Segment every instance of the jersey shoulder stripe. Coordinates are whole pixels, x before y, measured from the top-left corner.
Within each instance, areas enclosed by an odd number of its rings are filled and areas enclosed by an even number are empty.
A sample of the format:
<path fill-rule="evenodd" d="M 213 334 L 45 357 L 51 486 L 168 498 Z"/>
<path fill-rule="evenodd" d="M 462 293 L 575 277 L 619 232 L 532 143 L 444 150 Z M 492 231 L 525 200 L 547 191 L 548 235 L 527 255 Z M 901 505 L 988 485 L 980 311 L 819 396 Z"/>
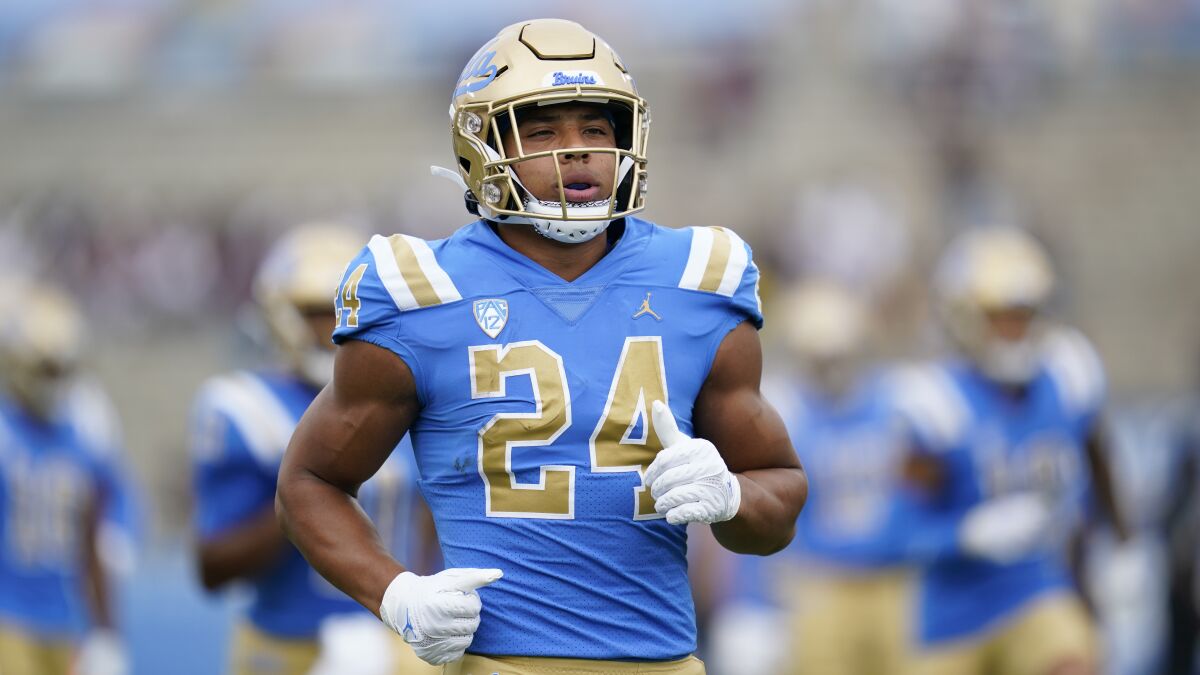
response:
<path fill-rule="evenodd" d="M 111 401 L 98 382 L 88 378 L 80 378 L 71 384 L 67 398 L 67 409 L 81 439 L 90 453 L 97 458 L 104 460 L 110 459 L 120 452 L 121 435 L 119 419 Z"/>
<path fill-rule="evenodd" d="M 951 376 L 943 367 L 935 364 L 923 364 L 896 368 L 889 376 L 889 395 L 897 410 L 918 435 L 920 441 L 935 451 L 952 449 L 961 442 L 969 427 L 971 415 L 969 404 Z"/>
<path fill-rule="evenodd" d="M 753 264 L 746 244 L 736 233 L 726 227 L 692 227 L 691 246 L 686 266 L 677 286 L 681 288 L 707 292 L 732 297 L 738 289 L 747 268 Z"/>
<path fill-rule="evenodd" d="M 388 237 L 374 235 L 368 244 L 378 275 L 399 310 L 406 311 L 453 302 L 463 299 L 458 289 L 437 260 L 433 251 L 427 242 L 419 238 L 402 234 L 395 234 Z"/>
<path fill-rule="evenodd" d="M 274 468 L 281 459 L 297 422 L 287 408 L 262 380 L 248 372 L 241 371 L 212 379 L 204 386 L 200 398 L 200 404 L 204 409 L 224 415 L 241 436 L 254 459 L 261 465 L 268 468 Z"/>
<path fill-rule="evenodd" d="M 1087 414 L 1096 410 L 1102 405 L 1106 386 L 1102 362 L 1089 341 L 1079 331 L 1069 328 L 1056 328 L 1046 338 L 1044 343 L 1045 365 L 1061 396 L 1063 404 L 1074 414 Z"/>

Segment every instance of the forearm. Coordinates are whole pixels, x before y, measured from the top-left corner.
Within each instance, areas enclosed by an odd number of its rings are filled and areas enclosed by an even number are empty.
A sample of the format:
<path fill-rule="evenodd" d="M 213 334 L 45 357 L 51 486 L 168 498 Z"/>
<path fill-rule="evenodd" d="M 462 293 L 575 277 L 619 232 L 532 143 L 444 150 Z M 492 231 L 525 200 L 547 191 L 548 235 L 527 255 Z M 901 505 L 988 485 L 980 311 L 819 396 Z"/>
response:
<path fill-rule="evenodd" d="M 1110 461 L 1111 445 L 1107 434 L 1101 423 L 1097 422 L 1093 426 L 1085 445 L 1099 506 L 1106 520 L 1112 528 L 1119 541 L 1124 542 L 1129 540 L 1132 535 L 1130 525 L 1124 515 L 1114 480 Z"/>
<path fill-rule="evenodd" d="M 278 562 L 289 544 L 281 529 L 272 503 L 247 521 L 229 530 L 201 541 L 198 546 L 198 554 L 201 580 L 206 589 L 214 590 L 236 579 L 252 577 L 267 571 Z"/>
<path fill-rule="evenodd" d="M 781 550 L 789 544 L 795 533 L 795 522 L 807 498 L 808 487 L 806 475 L 801 468 L 772 468 L 751 470 L 735 474 L 741 486 L 741 505 L 734 519 L 712 525 L 713 536 L 727 549 L 737 553 L 767 555 Z"/>
<path fill-rule="evenodd" d="M 377 614 L 387 585 L 405 569 L 385 549 L 373 525 L 353 496 L 299 467 L 288 471 L 286 465 L 279 478 L 276 506 L 279 523 L 287 536 L 297 547 L 316 571 L 360 604 Z"/>
<path fill-rule="evenodd" d="M 92 621 L 95 626 L 101 628 L 112 628 L 114 624 L 111 609 L 108 576 L 101 560 L 99 548 L 99 535 L 101 504 L 96 504 L 89 514 L 83 553 L 86 573 L 82 579 L 84 595 L 87 599 Z"/>

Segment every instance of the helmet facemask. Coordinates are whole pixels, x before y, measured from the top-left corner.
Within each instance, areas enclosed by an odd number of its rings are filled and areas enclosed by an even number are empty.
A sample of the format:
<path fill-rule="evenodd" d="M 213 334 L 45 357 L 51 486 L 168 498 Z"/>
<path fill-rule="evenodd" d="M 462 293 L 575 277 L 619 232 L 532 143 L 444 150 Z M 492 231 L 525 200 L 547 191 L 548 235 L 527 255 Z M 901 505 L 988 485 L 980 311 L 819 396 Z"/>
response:
<path fill-rule="evenodd" d="M 1029 383 L 1037 373 L 1040 363 L 1042 328 L 1043 322 L 1036 307 L 1013 306 L 982 312 L 979 319 L 983 335 L 973 344 L 971 356 L 981 371 L 990 379 L 1001 384 L 1013 386 L 1022 386 Z M 1018 330 L 999 328 L 1001 324 L 1019 322 L 1025 325 Z"/>
<path fill-rule="evenodd" d="M 611 222 L 642 209 L 647 188 L 644 149 L 649 120 L 648 113 L 641 102 L 614 93 L 624 101 L 579 96 L 558 90 L 552 94 L 530 95 L 479 111 L 468 109 L 459 111 L 456 135 L 472 145 L 485 157 L 478 198 L 481 215 L 501 223 L 528 223 L 547 238 L 567 243 L 582 243 L 603 232 Z M 537 151 L 527 148 L 517 130 L 525 114 L 542 107 L 567 104 L 597 105 L 613 127 L 615 147 L 574 147 Z M 608 191 L 586 201 L 572 200 L 568 194 L 569 183 L 564 164 L 572 154 L 595 156 L 611 154 L 612 174 Z M 548 199 L 536 195 L 518 174 L 521 165 L 546 158 L 554 165 L 556 198 Z M 489 132 L 482 133 L 485 118 Z M 468 133 L 477 126 L 479 133 Z"/>

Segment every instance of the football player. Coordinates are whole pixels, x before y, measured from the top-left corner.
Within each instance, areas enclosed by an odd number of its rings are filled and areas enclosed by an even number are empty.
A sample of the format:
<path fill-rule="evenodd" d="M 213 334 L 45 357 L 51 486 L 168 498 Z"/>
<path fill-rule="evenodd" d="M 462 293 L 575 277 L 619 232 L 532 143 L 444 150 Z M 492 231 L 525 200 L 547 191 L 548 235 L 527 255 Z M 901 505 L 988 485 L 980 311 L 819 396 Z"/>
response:
<path fill-rule="evenodd" d="M 785 596 L 792 617 L 787 664 L 778 672 L 877 675 L 902 672 L 907 665 L 910 581 L 907 568 L 892 538 L 898 533 L 894 503 L 907 443 L 898 423 L 886 372 L 868 363 L 869 310 L 857 297 L 836 286 L 814 284 L 803 287 L 785 303 L 787 345 L 802 374 L 792 386 L 788 427 L 801 459 L 817 488 L 798 524 L 798 534 L 786 561 L 795 562 Z"/>
<path fill-rule="evenodd" d="M 359 606 L 316 574 L 285 538 L 276 521 L 273 506 L 277 472 L 294 425 L 333 371 L 333 346 L 328 337 L 335 322 L 332 299 L 342 270 L 359 249 L 360 238 L 335 226 L 317 224 L 294 229 L 273 246 L 257 273 L 252 293 L 282 362 L 278 366 L 252 371 L 238 371 L 211 379 L 202 386 L 194 406 L 191 450 L 196 495 L 197 559 L 203 585 L 212 591 L 235 581 L 249 582 L 255 595 L 244 621 L 236 629 L 231 650 L 231 674 L 302 675 L 309 672 L 350 674 L 421 673 L 428 667 Z M 360 492 L 356 504 L 376 522 L 384 546 L 406 556 L 416 516 L 415 468 L 404 459 L 412 453 L 399 451 Z"/>
<path fill-rule="evenodd" d="M 760 394 L 758 271 L 748 246 L 726 227 L 667 229 L 632 216 L 644 206 L 649 115 L 623 62 L 604 41 L 573 22 L 543 18 L 511 25 L 483 46 L 463 71 L 452 96 L 450 126 L 457 179 L 478 219 L 445 239 L 429 242 L 403 234 L 374 237 L 347 270 L 339 295 L 338 355 L 334 380 L 308 410 L 297 429 L 280 472 L 278 510 L 289 536 L 323 575 L 379 615 L 430 663 L 447 663 L 446 673 L 625 672 L 701 673 L 704 667 L 695 657 L 695 617 L 685 568 L 686 524 L 707 523 L 721 543 L 734 551 L 767 554 L 787 546 L 806 495 L 806 480 L 779 416 Z M 353 495 L 409 430 L 449 570 L 428 577 L 412 573 L 380 546 L 370 522 L 354 507 Z"/>
<path fill-rule="evenodd" d="M 1091 620 L 1069 571 L 1067 544 L 1082 516 L 1094 506 L 1124 540 L 1128 534 L 1118 513 L 1107 463 L 1102 418 L 1106 382 L 1101 362 L 1087 340 L 1078 332 L 1053 321 L 1046 310 L 1055 283 L 1052 268 L 1043 248 L 1025 231 L 1004 226 L 966 231 L 950 245 L 939 266 L 935 282 L 944 323 L 959 356 L 908 373 L 898 391 L 918 447 L 907 467 L 909 478 L 919 487 L 926 525 L 912 530 L 909 545 L 936 557 L 921 575 L 919 634 L 922 650 L 917 671 L 928 674 L 985 672 L 1018 675 L 1041 675 L 1098 672 L 1098 647 Z"/>
<path fill-rule="evenodd" d="M 0 304 L 0 608 L 0 673 L 55 675 L 70 672 L 86 675 L 120 675 L 130 671 L 126 651 L 114 627 L 111 576 L 104 560 L 101 533 L 113 514 L 122 511 L 128 491 L 115 413 L 101 388 L 81 372 L 80 363 L 85 337 L 84 320 L 72 300 L 62 292 L 43 283 L 17 282 L 6 284 Z"/>
<path fill-rule="evenodd" d="M 799 456 L 814 484 L 808 504 L 798 520 L 796 538 L 783 555 L 764 560 L 739 556 L 735 563 L 735 598 L 720 612 L 714 636 L 719 672 L 745 674 L 756 663 L 755 673 L 883 674 L 903 672 L 907 664 L 911 580 L 895 537 L 903 532 L 894 506 L 908 444 L 896 414 L 887 369 L 869 363 L 871 329 L 868 310 L 861 298 L 842 287 L 825 281 L 809 281 L 790 290 L 775 309 L 785 323 L 782 340 L 789 367 L 780 368 L 767 394 L 784 416 Z M 761 655 L 774 652 L 774 662 L 763 662 Z M 741 626 L 756 626 L 746 635 Z"/>

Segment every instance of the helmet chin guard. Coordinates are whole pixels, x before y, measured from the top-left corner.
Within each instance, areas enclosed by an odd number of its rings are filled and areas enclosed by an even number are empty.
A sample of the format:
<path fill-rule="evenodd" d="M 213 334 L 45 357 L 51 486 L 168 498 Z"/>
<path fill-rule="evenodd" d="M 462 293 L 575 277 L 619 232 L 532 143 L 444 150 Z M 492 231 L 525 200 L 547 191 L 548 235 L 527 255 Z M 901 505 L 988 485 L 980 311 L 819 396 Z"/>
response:
<path fill-rule="evenodd" d="M 523 196 L 524 215 L 496 214 L 482 204 L 477 205 L 481 216 L 487 219 L 508 224 L 527 224 L 544 237 L 564 243 L 581 243 L 591 240 L 606 230 L 611 223 L 623 216 L 613 217 L 612 198 L 583 203 L 559 202 L 541 200 L 535 197 L 521 182 L 515 171 L 509 166 L 508 171 L 513 183 Z M 431 166 L 432 175 L 448 179 L 465 190 L 471 191 L 458 173 L 439 166 Z M 617 184 L 624 180 L 635 163 L 630 157 L 623 157 L 618 168 Z M 491 151 L 488 155 L 500 158 Z"/>

